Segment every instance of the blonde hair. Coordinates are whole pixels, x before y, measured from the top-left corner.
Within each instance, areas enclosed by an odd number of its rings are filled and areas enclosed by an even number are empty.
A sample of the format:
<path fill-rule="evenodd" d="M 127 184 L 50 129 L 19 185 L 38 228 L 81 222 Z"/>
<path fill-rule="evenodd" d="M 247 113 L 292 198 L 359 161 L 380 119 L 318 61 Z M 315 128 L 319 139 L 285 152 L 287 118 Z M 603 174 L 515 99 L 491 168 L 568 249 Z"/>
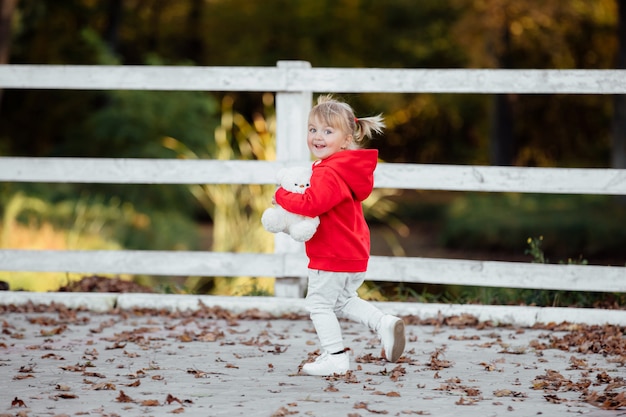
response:
<path fill-rule="evenodd" d="M 317 103 L 311 110 L 308 117 L 312 119 L 317 119 L 332 127 L 338 128 L 350 135 L 354 139 L 350 142 L 349 149 L 358 149 L 366 137 L 371 138 L 374 133 L 381 134 L 385 125 L 381 114 L 374 116 L 362 118 L 357 118 L 351 106 L 346 103 L 333 98 L 332 95 L 322 95 L 317 98 Z"/>

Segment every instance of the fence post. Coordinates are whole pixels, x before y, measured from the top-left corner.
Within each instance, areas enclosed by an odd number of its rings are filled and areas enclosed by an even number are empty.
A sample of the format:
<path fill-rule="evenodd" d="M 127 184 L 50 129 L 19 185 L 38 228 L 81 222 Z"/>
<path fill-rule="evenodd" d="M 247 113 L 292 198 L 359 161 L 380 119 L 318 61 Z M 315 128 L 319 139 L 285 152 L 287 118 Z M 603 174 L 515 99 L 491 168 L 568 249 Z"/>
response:
<path fill-rule="evenodd" d="M 307 120 L 312 101 L 312 91 L 289 92 L 283 91 L 276 91 L 276 153 L 278 161 L 305 165 L 311 163 L 310 153 L 306 144 Z M 286 277 L 276 277 L 274 292 L 276 297 L 288 297 L 295 298 L 303 296 L 306 285 L 306 277 L 284 276 Z M 293 240 L 285 234 L 275 234 L 275 253 L 304 253 L 304 245 Z M 276 66 L 284 70 L 287 81 L 289 80 L 289 69 L 311 68 L 310 63 L 305 61 L 279 61 Z"/>

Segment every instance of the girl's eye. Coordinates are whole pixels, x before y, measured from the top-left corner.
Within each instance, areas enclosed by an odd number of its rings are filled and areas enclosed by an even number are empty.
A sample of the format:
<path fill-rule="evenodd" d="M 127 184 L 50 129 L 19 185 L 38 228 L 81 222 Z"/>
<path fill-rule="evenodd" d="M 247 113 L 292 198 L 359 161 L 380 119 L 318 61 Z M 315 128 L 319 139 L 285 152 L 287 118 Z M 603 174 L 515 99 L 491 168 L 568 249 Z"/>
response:
<path fill-rule="evenodd" d="M 328 129 L 323 132 L 326 134 L 332 134 L 332 130 L 328 130 Z"/>

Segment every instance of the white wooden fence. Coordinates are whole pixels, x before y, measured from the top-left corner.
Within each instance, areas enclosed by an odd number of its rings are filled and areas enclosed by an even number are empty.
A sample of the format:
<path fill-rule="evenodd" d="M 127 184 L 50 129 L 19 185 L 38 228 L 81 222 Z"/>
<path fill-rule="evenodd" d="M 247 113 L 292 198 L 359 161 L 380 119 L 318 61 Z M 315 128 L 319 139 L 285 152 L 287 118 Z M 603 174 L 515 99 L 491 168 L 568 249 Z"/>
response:
<path fill-rule="evenodd" d="M 626 70 L 575 70 L 359 69 L 313 68 L 306 62 L 281 60 L 276 67 L 61 66 L 45 65 L 0 65 L 0 89 L 90 89 L 240 91 L 275 92 L 277 120 L 277 161 L 246 161 L 0 157 L 0 182 L 167 184 L 235 183 L 240 184 L 274 184 L 276 171 L 282 166 L 309 163 L 309 155 L 305 142 L 307 114 L 312 102 L 313 92 L 357 93 L 376 92 L 415 93 L 626 94 Z M 302 290 L 300 277 L 306 276 L 306 264 L 301 245 L 278 235 L 274 254 L 171 251 L 80 251 L 0 250 L 0 271 L 60 271 L 86 273 L 216 276 L 278 276 L 276 296 L 300 296 Z M 626 267 L 534 264 L 507 262 L 373 256 L 367 276 L 369 280 L 501 287 L 613 292 L 626 292 Z M 403 164 L 380 163 L 375 174 L 375 187 L 383 188 L 472 191 L 626 195 L 626 170 L 604 169 L 571 169 Z"/>

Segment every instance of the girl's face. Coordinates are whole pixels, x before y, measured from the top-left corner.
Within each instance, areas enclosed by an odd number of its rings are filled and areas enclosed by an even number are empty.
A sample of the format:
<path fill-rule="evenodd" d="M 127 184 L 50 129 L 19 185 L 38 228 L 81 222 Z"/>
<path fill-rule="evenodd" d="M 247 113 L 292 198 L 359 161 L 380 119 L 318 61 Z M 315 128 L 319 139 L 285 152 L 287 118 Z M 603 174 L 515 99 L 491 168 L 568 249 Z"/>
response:
<path fill-rule="evenodd" d="M 326 125 L 324 121 L 318 118 L 310 118 L 308 126 L 307 144 L 311 153 L 318 159 L 324 159 L 338 152 L 348 148 L 352 139 L 350 135 L 338 128 Z"/>

